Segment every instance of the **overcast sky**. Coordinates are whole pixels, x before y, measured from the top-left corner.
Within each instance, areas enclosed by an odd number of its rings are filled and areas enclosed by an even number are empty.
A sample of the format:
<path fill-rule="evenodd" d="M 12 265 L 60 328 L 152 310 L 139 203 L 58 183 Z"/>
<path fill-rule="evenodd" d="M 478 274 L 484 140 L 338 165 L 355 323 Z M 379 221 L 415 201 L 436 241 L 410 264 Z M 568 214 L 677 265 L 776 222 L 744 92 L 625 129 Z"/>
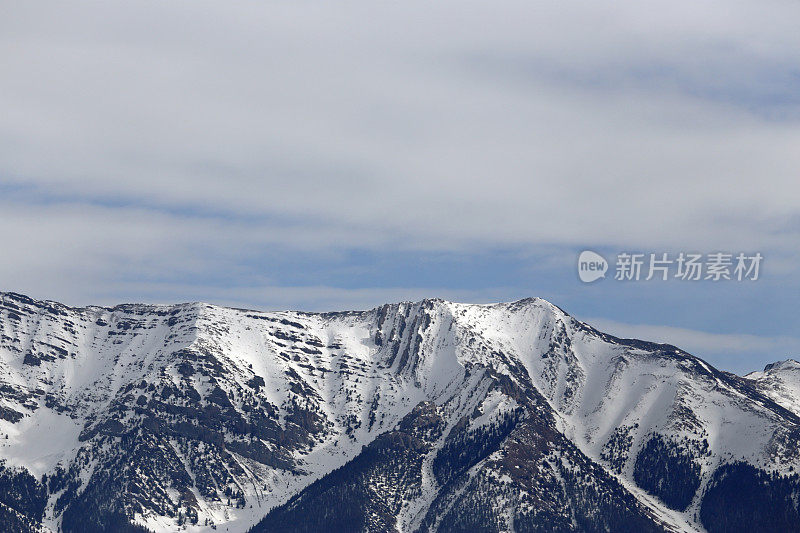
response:
<path fill-rule="evenodd" d="M 658 2 L 405 1 L 103 2 L 3 2 L 0 6 L 0 288 L 75 305 L 201 300 L 244 307 L 321 310 L 371 307 L 384 302 L 433 296 L 483 303 L 539 295 L 610 332 L 675 343 L 724 369 L 745 372 L 800 353 L 800 31 L 800 4 L 794 1 Z M 612 256 L 618 252 L 760 252 L 765 256 L 761 278 L 755 282 L 621 283 L 608 279 L 588 285 L 579 282 L 574 269 L 578 251 L 589 248 Z"/>

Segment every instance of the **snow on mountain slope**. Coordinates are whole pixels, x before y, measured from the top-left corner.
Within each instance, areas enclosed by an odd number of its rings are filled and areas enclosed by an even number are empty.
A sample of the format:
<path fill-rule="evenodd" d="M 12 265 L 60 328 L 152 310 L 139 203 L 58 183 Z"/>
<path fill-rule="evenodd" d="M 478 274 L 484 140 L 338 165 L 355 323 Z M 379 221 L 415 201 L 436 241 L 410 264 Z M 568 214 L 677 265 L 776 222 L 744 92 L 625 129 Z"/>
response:
<path fill-rule="evenodd" d="M 146 487 L 161 493 L 159 504 L 135 502 L 122 510 L 150 528 L 169 530 L 181 514 L 202 525 L 255 519 L 307 483 L 350 459 L 363 444 L 394 424 L 423 399 L 454 391 L 465 371 L 453 357 L 446 358 L 448 336 L 431 336 L 429 349 L 440 355 L 412 368 L 407 358 L 420 339 L 412 335 L 413 326 L 433 312 L 424 304 L 402 304 L 365 313 L 308 314 L 300 313 L 259 313 L 197 304 L 73 309 L 51 302 L 37 302 L 16 294 L 2 295 L 3 314 L 0 377 L 3 394 L 0 427 L 6 442 L 0 445 L 0 456 L 8 466 L 24 467 L 36 477 L 57 472 L 56 490 L 47 503 L 44 520 L 58 528 L 69 499 L 77 498 L 100 464 L 115 465 L 116 446 L 130 428 L 147 427 L 159 436 L 147 453 L 168 456 L 170 476 L 189 474 L 177 487 L 173 479 L 146 479 Z M 226 456 L 210 455 L 203 447 L 209 445 L 225 448 Z M 219 472 L 191 464 L 199 458 L 214 463 Z M 230 504 L 231 494 L 249 506 Z M 183 450 L 175 438 L 193 442 Z M 375 331 L 376 320 L 386 327 L 383 333 Z M 416 377 L 409 380 L 401 366 Z"/>
<path fill-rule="evenodd" d="M 760 393 L 741 378 L 715 369 L 675 347 L 615 338 L 601 333 L 571 317 L 543 299 L 498 306 L 462 306 L 455 312 L 464 317 L 465 328 L 485 343 L 484 353 L 503 354 L 509 368 L 516 362 L 525 368 L 534 385 L 547 399 L 558 416 L 561 430 L 588 456 L 606 465 L 630 485 L 637 485 L 668 500 L 669 507 L 685 513 L 687 521 L 698 522 L 701 496 L 713 473 L 721 463 L 743 461 L 766 470 L 789 473 L 800 467 L 796 431 L 798 417 Z M 653 477 L 653 470 L 670 470 L 660 455 L 677 456 L 687 463 L 686 477 L 694 479 L 691 486 L 675 494 L 664 477 Z M 793 393 L 787 380 L 782 382 L 787 399 Z"/>
<path fill-rule="evenodd" d="M 800 416 L 800 362 L 793 359 L 768 364 L 763 371 L 753 372 L 744 376 L 755 382 L 759 390 L 779 404 Z"/>
<path fill-rule="evenodd" d="M 364 524 L 391 524 L 403 531 L 441 528 L 474 507 L 463 488 L 494 495 L 506 514 L 496 518 L 500 531 L 547 516 L 554 524 L 603 501 L 609 516 L 626 516 L 647 528 L 697 529 L 722 511 L 704 495 L 727 488 L 718 469 L 741 461 L 762 471 L 789 474 L 798 468 L 798 410 L 787 398 L 797 397 L 789 369 L 743 379 L 720 371 L 674 347 L 610 337 L 576 320 L 543 299 L 528 299 L 508 304 L 472 305 L 433 300 L 387 305 L 369 311 L 338 313 L 259 312 L 196 304 L 73 308 L 0 292 L 0 470 L 33 495 L 13 509 L 55 531 L 86 531 L 88 516 L 98 531 L 126 519 L 158 531 L 204 531 L 221 524 L 242 532 L 274 508 L 342 468 L 388 488 L 399 473 L 386 465 L 404 461 L 418 474 L 397 486 L 396 513 L 372 515 Z M 393 463 L 358 458 L 379 437 L 417 443 Z M 401 424 L 421 404 L 438 429 L 422 437 Z M 571 503 L 507 497 L 508 492 L 531 493 L 544 488 L 562 491 Z M 518 476 L 522 455 L 535 462 L 528 478 Z M 455 453 L 458 443 L 473 443 L 474 454 Z M 362 512 L 377 512 L 366 502 Z"/>

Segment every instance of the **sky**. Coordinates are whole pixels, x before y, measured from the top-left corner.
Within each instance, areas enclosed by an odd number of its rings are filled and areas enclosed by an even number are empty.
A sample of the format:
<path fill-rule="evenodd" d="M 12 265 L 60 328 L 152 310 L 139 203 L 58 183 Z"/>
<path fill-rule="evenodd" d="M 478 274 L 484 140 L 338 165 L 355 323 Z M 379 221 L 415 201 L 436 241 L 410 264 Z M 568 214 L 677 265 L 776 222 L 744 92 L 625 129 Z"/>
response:
<path fill-rule="evenodd" d="M 0 289 L 74 305 L 198 301 L 249 308 L 319 310 L 366 309 L 385 303 L 429 297 L 483 303 L 540 296 L 609 333 L 673 343 L 725 370 L 742 373 L 800 354 L 800 36 L 800 3 L 787 1 L 666 2 L 444 1 L 220 1 L 123 2 L 0 2 Z M 682 251 L 763 254 L 758 281 L 615 281 L 613 261 L 620 252 L 677 254 Z M 612 262 L 607 278 L 588 284 L 577 279 L 577 255 L 588 248 Z"/>

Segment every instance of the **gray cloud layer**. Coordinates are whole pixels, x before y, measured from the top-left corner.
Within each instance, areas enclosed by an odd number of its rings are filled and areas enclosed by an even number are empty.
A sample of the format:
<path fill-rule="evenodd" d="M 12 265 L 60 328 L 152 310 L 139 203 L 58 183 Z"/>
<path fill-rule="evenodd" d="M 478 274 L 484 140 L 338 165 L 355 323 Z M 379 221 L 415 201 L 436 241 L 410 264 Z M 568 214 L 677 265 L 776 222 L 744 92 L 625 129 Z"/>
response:
<path fill-rule="evenodd" d="M 197 276 L 240 268 L 240 262 L 276 245 L 332 253 L 347 247 L 374 250 L 483 250 L 494 245 L 527 249 L 543 245 L 768 250 L 787 275 L 796 265 L 800 228 L 798 66 L 800 6 L 793 2 L 619 2 L 609 6 L 590 2 L 359 2 L 292 2 L 28 2 L 5 5 L 0 22 L 0 238 L 8 248 L 0 272 L 7 288 L 63 286 L 68 279 L 82 300 L 93 295 L 88 276 L 108 285 Z"/>

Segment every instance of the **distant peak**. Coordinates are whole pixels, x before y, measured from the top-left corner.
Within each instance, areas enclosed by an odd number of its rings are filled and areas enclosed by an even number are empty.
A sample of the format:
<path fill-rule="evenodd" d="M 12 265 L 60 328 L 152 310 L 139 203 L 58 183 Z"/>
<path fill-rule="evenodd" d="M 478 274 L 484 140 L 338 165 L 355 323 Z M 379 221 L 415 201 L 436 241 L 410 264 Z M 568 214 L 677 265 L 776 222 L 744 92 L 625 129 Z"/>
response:
<path fill-rule="evenodd" d="M 768 364 L 764 367 L 764 372 L 776 371 L 787 370 L 800 369 L 800 362 L 794 359 L 790 358 L 785 360 L 775 362 Z"/>

